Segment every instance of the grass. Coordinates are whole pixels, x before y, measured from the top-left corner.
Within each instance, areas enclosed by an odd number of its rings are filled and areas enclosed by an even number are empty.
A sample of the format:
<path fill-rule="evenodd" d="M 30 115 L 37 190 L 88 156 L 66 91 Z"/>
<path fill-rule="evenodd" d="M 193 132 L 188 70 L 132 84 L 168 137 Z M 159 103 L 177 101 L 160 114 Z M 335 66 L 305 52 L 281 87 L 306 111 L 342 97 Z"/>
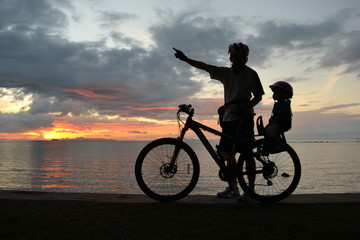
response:
<path fill-rule="evenodd" d="M 0 200 L 0 240 L 27 239 L 46 240 L 67 239 L 87 240 L 96 239 L 155 239 L 159 240 L 164 239 L 260 239 L 264 240 L 279 239 L 353 239 L 357 239 L 360 233 L 360 203 L 299 204 L 287 204 L 283 203 L 273 204 L 187 204 L 176 203 L 128 204 L 65 201 L 36 201 L 14 200 Z"/>

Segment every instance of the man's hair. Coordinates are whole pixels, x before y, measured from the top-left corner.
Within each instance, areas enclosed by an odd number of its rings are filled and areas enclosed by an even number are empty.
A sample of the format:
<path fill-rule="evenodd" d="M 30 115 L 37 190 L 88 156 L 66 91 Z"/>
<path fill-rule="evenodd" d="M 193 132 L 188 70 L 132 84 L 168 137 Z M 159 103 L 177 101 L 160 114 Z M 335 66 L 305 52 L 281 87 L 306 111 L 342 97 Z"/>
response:
<path fill-rule="evenodd" d="M 238 43 L 234 43 L 229 45 L 228 53 L 232 55 L 240 55 L 244 58 L 247 58 L 249 55 L 249 49 L 247 45 L 240 42 Z"/>

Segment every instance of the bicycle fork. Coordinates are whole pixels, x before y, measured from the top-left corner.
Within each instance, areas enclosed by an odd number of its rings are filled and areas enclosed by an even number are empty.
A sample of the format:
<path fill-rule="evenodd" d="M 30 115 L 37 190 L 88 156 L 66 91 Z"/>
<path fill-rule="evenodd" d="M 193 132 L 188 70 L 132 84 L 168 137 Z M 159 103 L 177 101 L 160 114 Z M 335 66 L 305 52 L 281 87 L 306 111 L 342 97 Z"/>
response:
<path fill-rule="evenodd" d="M 166 168 L 167 168 L 166 170 L 167 172 L 172 174 L 172 176 L 177 172 L 177 168 L 176 164 L 177 160 L 185 134 L 188 129 L 188 128 L 186 125 L 182 130 L 180 135 L 177 139 L 177 143 L 175 146 L 174 152 L 173 152 L 172 156 L 168 156 L 172 158 L 171 159 L 169 163 Z M 188 172 L 190 172 L 190 166 L 188 166 Z"/>

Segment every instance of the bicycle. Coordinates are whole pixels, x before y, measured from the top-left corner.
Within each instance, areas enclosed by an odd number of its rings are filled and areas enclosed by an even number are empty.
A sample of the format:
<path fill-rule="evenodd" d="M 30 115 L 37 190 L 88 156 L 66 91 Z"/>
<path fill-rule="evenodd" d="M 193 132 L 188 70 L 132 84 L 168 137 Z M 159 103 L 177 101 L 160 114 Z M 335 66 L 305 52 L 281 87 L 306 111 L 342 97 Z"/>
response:
<path fill-rule="evenodd" d="M 183 141 L 186 133 L 189 129 L 193 130 L 213 159 L 219 167 L 219 179 L 226 181 L 233 176 L 226 165 L 224 157 L 212 147 L 203 132 L 206 131 L 218 136 L 231 138 L 234 143 L 231 155 L 235 156 L 238 152 L 236 147 L 245 139 L 235 139 L 216 130 L 193 120 L 194 110 L 191 105 L 182 104 L 177 112 L 177 117 L 180 133 L 178 138 L 163 138 L 152 141 L 142 149 L 137 158 L 135 166 L 135 174 L 137 183 L 143 192 L 149 197 L 155 200 L 163 202 L 170 202 L 179 200 L 185 197 L 193 190 L 197 183 L 200 171 L 200 167 L 198 159 L 193 149 Z M 247 170 L 246 165 L 246 160 L 244 154 L 240 154 L 237 165 L 237 178 L 240 186 L 245 193 L 249 195 L 252 199 L 263 202 L 276 202 L 284 199 L 293 193 L 299 183 L 301 174 L 301 166 L 299 158 L 293 148 L 287 144 L 284 133 L 281 134 L 284 147 L 282 151 L 278 153 L 272 153 L 265 150 L 266 139 L 261 133 L 263 128 L 262 123 L 259 125 L 260 116 L 257 120 L 258 130 L 259 134 L 253 139 L 254 145 L 251 155 L 255 160 L 256 167 L 251 170 Z M 255 186 L 250 186 L 248 176 L 255 176 Z M 186 122 L 183 122 L 180 116 L 182 112 L 188 115 Z"/>

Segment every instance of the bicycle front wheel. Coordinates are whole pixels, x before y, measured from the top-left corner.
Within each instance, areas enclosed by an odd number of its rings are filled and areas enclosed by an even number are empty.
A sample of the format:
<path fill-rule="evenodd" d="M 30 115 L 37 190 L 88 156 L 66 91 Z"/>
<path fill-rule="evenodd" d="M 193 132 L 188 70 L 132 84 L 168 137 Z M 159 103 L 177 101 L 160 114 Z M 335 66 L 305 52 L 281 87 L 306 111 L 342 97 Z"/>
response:
<path fill-rule="evenodd" d="M 145 194 L 151 198 L 159 201 L 166 202 L 176 201 L 181 199 L 188 195 L 193 189 L 197 183 L 200 170 L 198 158 L 190 146 L 183 142 L 180 143 L 177 139 L 169 138 L 162 138 L 149 143 L 140 153 L 136 161 L 135 170 L 135 174 L 138 185 Z M 180 149 L 173 165 L 171 163 L 174 153 L 177 148 Z"/>
<path fill-rule="evenodd" d="M 282 200 L 291 195 L 296 188 L 300 180 L 301 172 L 301 166 L 300 161 L 295 151 L 288 145 L 286 145 L 285 150 L 279 153 L 255 156 L 255 169 L 247 167 L 246 161 L 250 161 L 241 156 L 240 156 L 237 167 L 239 184 L 246 194 L 247 194 L 252 198 L 258 201 L 267 202 L 273 202 Z"/>

